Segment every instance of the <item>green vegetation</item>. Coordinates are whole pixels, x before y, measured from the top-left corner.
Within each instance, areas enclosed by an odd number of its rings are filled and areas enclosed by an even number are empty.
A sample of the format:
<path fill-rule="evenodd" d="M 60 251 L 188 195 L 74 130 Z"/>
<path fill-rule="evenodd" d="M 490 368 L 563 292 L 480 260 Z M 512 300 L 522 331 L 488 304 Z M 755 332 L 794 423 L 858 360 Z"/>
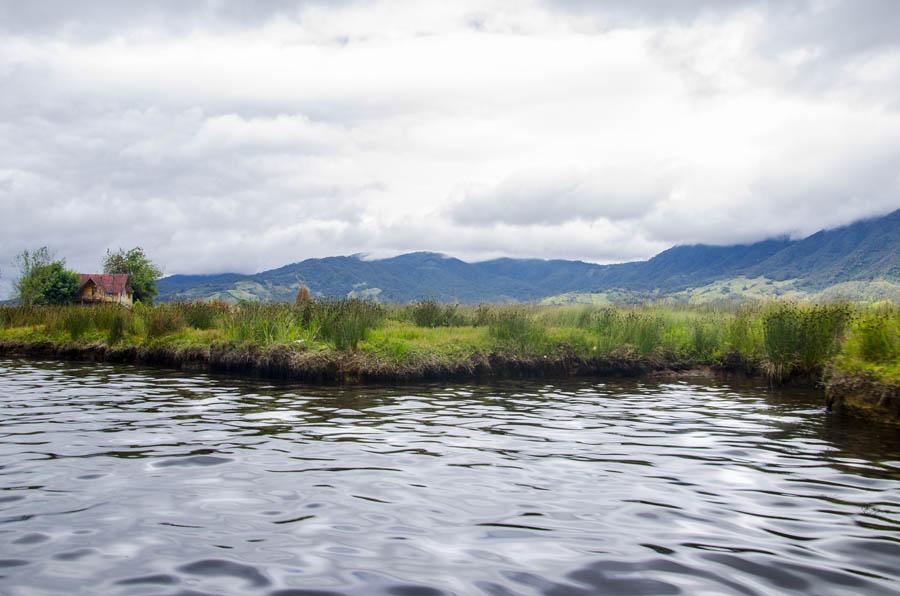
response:
<path fill-rule="evenodd" d="M 17 256 L 16 263 L 20 271 L 20 276 L 16 282 L 16 295 L 19 302 L 28 305 L 42 304 L 47 305 L 59 305 L 73 303 L 78 287 L 78 274 L 66 269 L 64 260 L 55 259 L 47 247 L 43 247 L 33 251 L 25 250 Z"/>
<path fill-rule="evenodd" d="M 64 259 L 57 259 L 46 246 L 35 250 L 24 250 L 15 258 L 15 263 L 20 272 L 15 284 L 15 301 L 23 305 L 63 305 L 75 303 L 79 285 L 79 278 L 77 273 L 66 268 Z M 108 251 L 103 263 L 104 272 L 110 274 L 129 274 L 134 300 L 150 305 L 157 293 L 156 283 L 163 272 L 148 258 L 139 246 L 127 251 L 120 249 L 114 253 Z"/>
<path fill-rule="evenodd" d="M 891 303 L 883 302 L 874 305 L 857 314 L 851 324 L 841 351 L 834 363 L 835 373 L 864 374 L 876 382 L 890 384 L 900 384 L 900 308 Z"/>
<path fill-rule="evenodd" d="M 108 251 L 103 263 L 103 269 L 105 274 L 129 274 L 134 300 L 150 305 L 158 292 L 156 282 L 162 275 L 162 270 L 148 258 L 140 246 L 127 251 L 121 248 L 115 252 Z"/>
<path fill-rule="evenodd" d="M 357 354 L 383 366 L 409 369 L 437 363 L 452 365 L 494 356 L 518 359 L 592 362 L 598 359 L 622 358 L 656 368 L 704 365 L 763 374 L 778 382 L 801 374 L 817 379 L 831 362 L 846 369 L 864 368 L 886 378 L 897 377 L 899 310 L 889 303 L 869 306 L 846 303 L 814 304 L 775 302 L 735 305 L 693 305 L 662 303 L 623 307 L 583 305 L 553 306 L 521 305 L 458 306 L 429 301 L 408 305 L 387 307 L 357 298 L 337 301 L 304 299 L 294 304 L 279 304 L 202 302 L 138 305 L 131 310 L 116 306 L 48 306 L 26 305 L 0 308 L 0 341 L 24 343 L 48 342 L 54 345 L 89 344 L 128 347 L 149 347 L 284 350 L 298 354 Z"/>

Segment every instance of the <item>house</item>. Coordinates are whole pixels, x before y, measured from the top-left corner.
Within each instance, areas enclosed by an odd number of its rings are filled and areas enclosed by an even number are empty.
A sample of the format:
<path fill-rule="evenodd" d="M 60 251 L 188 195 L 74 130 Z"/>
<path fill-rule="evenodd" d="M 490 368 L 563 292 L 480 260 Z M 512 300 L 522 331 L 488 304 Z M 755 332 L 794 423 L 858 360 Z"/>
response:
<path fill-rule="evenodd" d="M 83 304 L 110 303 L 120 304 L 129 307 L 133 304 L 130 278 L 129 274 L 79 274 L 79 286 L 76 297 L 76 301 Z"/>

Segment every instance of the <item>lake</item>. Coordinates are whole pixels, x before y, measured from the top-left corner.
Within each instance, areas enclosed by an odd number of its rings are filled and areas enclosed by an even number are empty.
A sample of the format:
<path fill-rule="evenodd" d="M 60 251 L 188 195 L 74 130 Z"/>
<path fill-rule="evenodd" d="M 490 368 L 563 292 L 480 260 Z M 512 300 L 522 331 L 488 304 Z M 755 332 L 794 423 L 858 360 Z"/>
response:
<path fill-rule="evenodd" d="M 762 383 L 613 381 L 597 379 L 385 387 L 314 387 L 119 366 L 0 360 L 0 593 L 16 595 L 65 594 L 240 594 L 286 596 L 341 594 L 430 595 L 745 594 L 896 594 L 900 588 L 900 428 L 825 414 L 821 392 L 769 389 Z"/>

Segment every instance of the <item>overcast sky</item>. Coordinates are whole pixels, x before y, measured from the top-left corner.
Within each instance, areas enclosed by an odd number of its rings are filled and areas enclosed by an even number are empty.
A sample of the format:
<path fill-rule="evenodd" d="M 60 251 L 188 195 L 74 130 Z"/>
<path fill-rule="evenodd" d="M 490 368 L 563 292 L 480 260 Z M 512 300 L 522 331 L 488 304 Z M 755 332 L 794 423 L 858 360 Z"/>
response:
<path fill-rule="evenodd" d="M 798 236 L 900 208 L 900 3 L 894 0 L 514 1 L 357 2 L 247 1 L 0 0 L 0 267 L 5 285 L 14 274 L 8 264 L 22 248 L 48 245 L 78 270 L 96 269 L 107 247 L 142 245 L 169 273 L 252 272 L 312 257 L 362 252 L 382 256 L 417 250 L 440 251 L 471 260 L 503 255 L 613 262 L 645 258 L 676 243 L 742 243 L 785 234 Z"/>

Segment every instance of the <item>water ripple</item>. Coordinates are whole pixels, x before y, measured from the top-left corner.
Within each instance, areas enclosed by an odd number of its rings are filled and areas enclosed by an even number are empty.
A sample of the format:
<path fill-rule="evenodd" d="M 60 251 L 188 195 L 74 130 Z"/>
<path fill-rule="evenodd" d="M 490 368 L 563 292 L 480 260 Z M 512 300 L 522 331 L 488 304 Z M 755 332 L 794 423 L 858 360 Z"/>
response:
<path fill-rule="evenodd" d="M 773 391 L 754 385 L 582 381 L 354 388 L 317 388 L 114 366 L 0 361 L 0 594 L 248 594 L 270 596 L 400 595 L 749 594 L 892 594 L 900 580 L 900 435 L 895 428 L 830 417 L 822 411 L 820 394 L 795 390 Z"/>

